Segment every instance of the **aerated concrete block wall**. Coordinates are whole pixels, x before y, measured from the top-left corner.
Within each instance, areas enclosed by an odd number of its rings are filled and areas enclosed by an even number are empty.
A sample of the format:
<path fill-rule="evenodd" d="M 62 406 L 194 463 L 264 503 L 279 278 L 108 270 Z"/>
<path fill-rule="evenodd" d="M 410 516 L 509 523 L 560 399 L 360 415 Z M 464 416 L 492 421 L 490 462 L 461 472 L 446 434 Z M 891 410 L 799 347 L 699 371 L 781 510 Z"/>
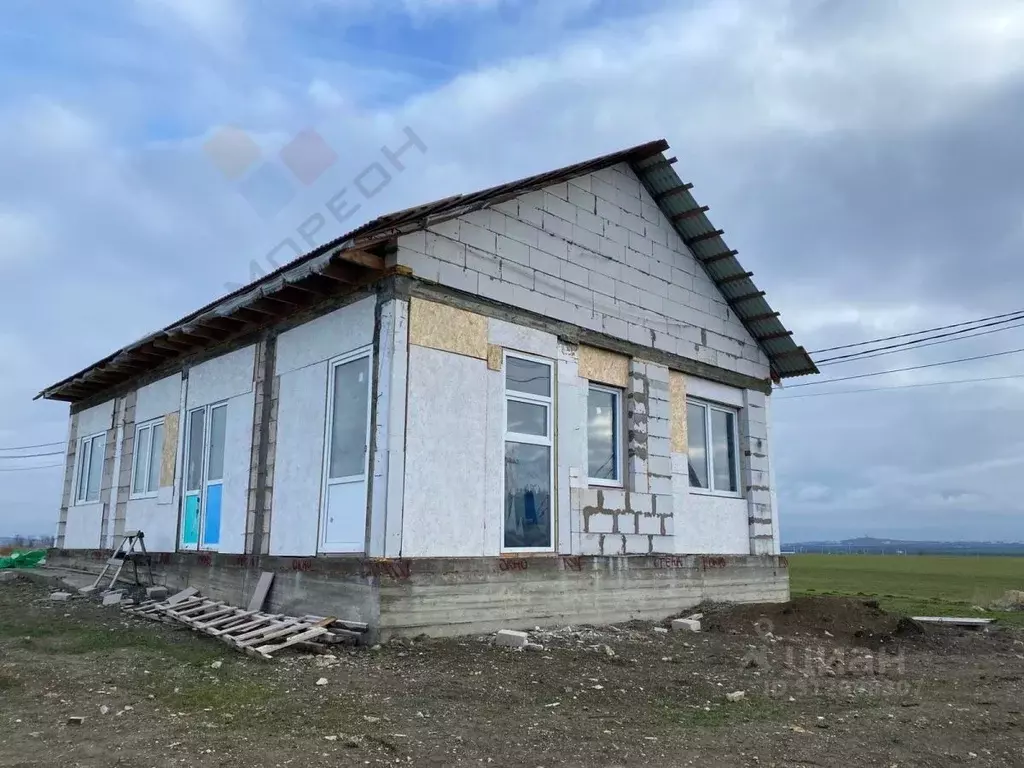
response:
<path fill-rule="evenodd" d="M 667 367 L 633 358 L 630 362 L 629 384 L 626 394 L 626 411 L 625 426 L 627 441 L 626 470 L 623 488 L 590 486 L 583 489 L 581 550 L 583 554 L 613 555 L 667 553 L 675 551 L 670 426 L 669 373 Z"/>
<path fill-rule="evenodd" d="M 639 344 L 763 379 L 769 376 L 768 361 L 627 164 L 623 164 L 530 193 L 399 238 L 397 263 L 411 268 L 416 276 Z"/>

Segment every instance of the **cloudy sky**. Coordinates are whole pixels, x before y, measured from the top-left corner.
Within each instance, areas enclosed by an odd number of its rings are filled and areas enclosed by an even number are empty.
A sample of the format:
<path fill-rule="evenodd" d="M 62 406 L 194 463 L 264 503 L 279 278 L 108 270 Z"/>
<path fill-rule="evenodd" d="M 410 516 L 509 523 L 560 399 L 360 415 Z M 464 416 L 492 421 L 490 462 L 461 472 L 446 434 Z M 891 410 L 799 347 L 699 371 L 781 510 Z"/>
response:
<path fill-rule="evenodd" d="M 0 273 L 0 449 L 64 440 L 67 405 L 31 401 L 38 390 L 242 283 L 272 250 L 330 199 L 412 127 L 429 151 L 408 153 L 407 169 L 357 211 L 351 222 L 321 229 L 312 238 L 319 243 L 379 213 L 516 178 L 656 138 L 668 138 L 685 178 L 802 345 L 814 349 L 1024 308 L 1024 4 L 1016 0 L 873 0 L 855 3 L 808 0 L 294 0 L 288 4 L 234 0 L 112 0 L 106 3 L 7 1 L 0 14 Z M 1024 379 L 807 397 L 797 395 L 1024 373 L 1024 354 L 833 384 L 782 390 L 773 399 L 776 472 L 785 539 L 871 535 L 922 538 L 1024 539 L 1019 477 L 1024 466 Z M 203 146 L 225 124 L 245 129 L 269 159 L 303 129 L 315 128 L 338 154 L 337 161 L 311 185 L 284 186 L 295 196 L 272 200 L 225 177 Z M 47 453 L 47 448 L 0 452 L 0 534 L 51 532 L 60 497 L 59 455 L 11 459 L 17 453 Z M 823 369 L 823 379 L 1024 347 L 1024 329 Z"/>

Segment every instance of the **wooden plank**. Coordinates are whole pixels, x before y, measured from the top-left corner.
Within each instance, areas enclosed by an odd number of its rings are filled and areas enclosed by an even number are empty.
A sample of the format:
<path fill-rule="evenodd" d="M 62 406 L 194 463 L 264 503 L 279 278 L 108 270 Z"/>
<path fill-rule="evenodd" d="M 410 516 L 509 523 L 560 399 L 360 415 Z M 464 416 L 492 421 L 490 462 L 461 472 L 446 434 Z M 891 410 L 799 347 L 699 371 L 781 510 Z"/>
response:
<path fill-rule="evenodd" d="M 269 634 L 274 634 L 283 630 L 292 631 L 309 625 L 296 620 L 290 621 L 280 621 L 242 633 L 230 636 L 230 639 L 238 643 L 243 643 L 246 641 L 262 637 Z"/>
<path fill-rule="evenodd" d="M 209 630 L 214 630 L 219 628 L 230 629 L 235 622 L 242 622 L 248 620 L 256 612 L 242 611 L 233 615 L 220 618 L 209 622 L 199 627 L 201 630 L 213 634 Z"/>
<path fill-rule="evenodd" d="M 276 630 L 245 639 L 240 638 L 234 641 L 239 647 L 244 647 L 264 643 L 277 638 L 298 633 L 309 628 L 309 625 L 297 623 L 293 623 Z"/>
<path fill-rule="evenodd" d="M 174 605 L 192 597 L 198 594 L 199 590 L 194 587 L 188 587 L 169 597 L 165 602 L 169 605 Z"/>
<path fill-rule="evenodd" d="M 271 572 L 262 572 L 251 599 L 248 605 L 248 611 L 261 611 L 273 582 L 275 573 Z"/>
<path fill-rule="evenodd" d="M 241 610 L 233 606 L 225 606 L 217 610 L 199 617 L 193 618 L 188 621 L 190 625 L 198 629 L 202 629 L 210 626 L 214 619 L 227 618 L 237 618 Z"/>
<path fill-rule="evenodd" d="M 271 654 L 293 645 L 306 641 L 319 636 L 327 632 L 326 628 L 322 627 L 312 627 L 307 630 L 291 637 L 285 642 L 275 645 L 267 645 L 254 648 L 247 648 L 246 650 L 254 653 L 263 658 L 269 659 L 272 658 Z"/>
<path fill-rule="evenodd" d="M 257 617 L 252 620 L 241 625 L 230 628 L 230 630 L 224 629 L 211 632 L 212 635 L 217 636 L 224 634 L 228 631 L 235 633 L 251 631 L 257 627 L 265 625 L 276 620 L 271 617 L 257 614 Z"/>

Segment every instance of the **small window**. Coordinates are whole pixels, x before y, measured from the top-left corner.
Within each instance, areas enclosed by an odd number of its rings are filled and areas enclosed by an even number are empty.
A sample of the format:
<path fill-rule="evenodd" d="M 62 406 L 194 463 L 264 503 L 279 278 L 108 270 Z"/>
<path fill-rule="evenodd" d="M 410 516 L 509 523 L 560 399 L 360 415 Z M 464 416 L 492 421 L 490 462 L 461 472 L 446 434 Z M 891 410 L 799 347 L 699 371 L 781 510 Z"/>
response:
<path fill-rule="evenodd" d="M 588 476 L 590 485 L 602 485 L 619 486 L 623 484 L 621 420 L 621 394 L 618 390 L 597 385 L 591 385 L 588 394 L 588 420 L 587 425 L 588 447 Z"/>
<path fill-rule="evenodd" d="M 688 470 L 690 487 L 728 495 L 739 495 L 739 473 L 737 419 L 738 415 L 735 410 L 695 401 L 687 401 L 687 414 Z"/>
<path fill-rule="evenodd" d="M 105 442 L 105 432 L 90 436 L 82 438 L 79 444 L 78 455 L 76 460 L 78 477 L 76 499 L 78 503 L 98 502 L 103 469 Z"/>
<path fill-rule="evenodd" d="M 136 425 L 133 455 L 133 465 L 132 496 L 139 497 L 155 495 L 158 490 L 160 465 L 163 449 L 164 424 L 162 419 L 142 424 Z"/>

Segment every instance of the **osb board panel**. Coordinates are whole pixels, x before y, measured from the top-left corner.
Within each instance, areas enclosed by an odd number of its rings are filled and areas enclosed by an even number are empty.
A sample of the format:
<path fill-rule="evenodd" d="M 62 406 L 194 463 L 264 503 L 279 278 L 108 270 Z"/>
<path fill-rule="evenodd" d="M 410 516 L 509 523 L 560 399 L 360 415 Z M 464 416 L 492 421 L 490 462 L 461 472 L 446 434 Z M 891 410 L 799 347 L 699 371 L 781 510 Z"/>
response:
<path fill-rule="evenodd" d="M 670 371 L 669 380 L 671 415 L 671 448 L 674 453 L 687 453 L 687 435 L 686 390 L 685 376 L 679 371 Z"/>
<path fill-rule="evenodd" d="M 169 487 L 173 486 L 178 443 L 179 413 L 173 412 L 165 416 L 164 423 L 164 441 L 161 459 L 159 487 Z"/>
<path fill-rule="evenodd" d="M 500 371 L 502 367 L 503 348 L 499 345 L 489 344 L 487 351 L 487 364 L 489 370 Z"/>
<path fill-rule="evenodd" d="M 629 365 L 629 356 L 585 345 L 580 345 L 578 356 L 579 376 L 587 380 L 624 388 L 628 385 Z"/>
<path fill-rule="evenodd" d="M 432 348 L 485 360 L 488 359 L 487 318 L 467 311 L 413 297 L 410 301 L 409 342 L 416 345 Z"/>

